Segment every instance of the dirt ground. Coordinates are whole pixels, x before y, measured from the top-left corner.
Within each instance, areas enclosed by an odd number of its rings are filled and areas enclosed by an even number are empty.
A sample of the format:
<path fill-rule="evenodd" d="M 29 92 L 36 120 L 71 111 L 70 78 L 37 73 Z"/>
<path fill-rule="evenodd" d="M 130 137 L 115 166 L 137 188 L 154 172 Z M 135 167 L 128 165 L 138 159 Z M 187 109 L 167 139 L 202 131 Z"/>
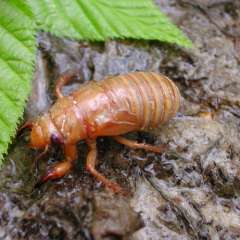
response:
<path fill-rule="evenodd" d="M 70 239 L 83 240 L 129 240 L 222 239 L 234 240 L 240 238 L 240 136 L 239 132 L 240 116 L 240 2 L 232 0 L 155 0 L 158 5 L 186 34 L 193 42 L 195 48 L 188 50 L 166 44 L 153 41 L 148 42 L 128 40 L 122 41 L 109 41 L 105 43 L 87 44 L 56 38 L 45 33 L 39 33 L 38 42 L 37 64 L 33 89 L 26 111 L 26 119 L 37 116 L 48 109 L 55 100 L 53 93 L 56 78 L 64 72 L 73 69 L 79 70 L 75 82 L 64 88 L 65 95 L 79 87 L 81 83 L 93 80 L 100 80 L 110 75 L 115 75 L 132 71 L 152 71 L 162 73 L 174 80 L 181 92 L 182 97 L 180 110 L 176 117 L 163 126 L 151 132 L 143 133 L 132 133 L 127 136 L 138 141 L 154 144 L 168 144 L 168 149 L 162 154 L 156 154 L 139 150 L 130 149 L 117 143 L 110 138 L 98 138 L 99 171 L 112 180 L 116 181 L 129 191 L 129 196 L 114 195 L 92 177 L 84 168 L 87 150 L 85 142 L 80 142 L 78 147 L 79 155 L 76 165 L 71 173 L 62 179 L 50 182 L 38 188 L 33 188 L 37 178 L 43 171 L 45 167 L 63 158 L 61 149 L 54 148 L 41 162 L 37 173 L 33 160 L 39 153 L 27 147 L 28 137 L 27 133 L 15 140 L 11 148 L 5 165 L 0 173 L 1 180 L 0 187 L 0 239 L 9 240 L 13 239 L 66 240 Z"/>

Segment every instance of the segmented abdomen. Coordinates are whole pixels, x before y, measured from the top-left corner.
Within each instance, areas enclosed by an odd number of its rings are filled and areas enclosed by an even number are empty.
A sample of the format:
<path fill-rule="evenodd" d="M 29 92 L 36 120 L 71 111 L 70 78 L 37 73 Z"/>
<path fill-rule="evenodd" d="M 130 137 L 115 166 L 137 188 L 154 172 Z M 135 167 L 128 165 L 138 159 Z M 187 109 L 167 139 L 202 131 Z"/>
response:
<path fill-rule="evenodd" d="M 104 89 L 109 98 L 114 104 L 116 108 L 116 106 L 120 109 L 126 109 L 133 114 L 136 115 L 140 129 L 144 129 L 153 128 L 160 124 L 165 122 L 175 115 L 178 110 L 180 103 L 180 94 L 178 89 L 174 83 L 170 79 L 165 76 L 150 72 L 137 72 L 118 76 L 101 81 L 100 84 Z"/>
<path fill-rule="evenodd" d="M 110 78 L 97 82 L 92 82 L 83 86 L 77 91 L 73 92 L 70 96 L 63 97 L 56 102 L 49 111 L 49 115 L 53 124 L 66 142 L 73 143 L 79 140 L 91 137 L 102 136 L 109 136 L 123 134 L 132 131 L 153 128 L 165 122 L 175 115 L 178 110 L 180 101 L 180 94 L 175 84 L 165 76 L 154 73 L 146 72 L 139 72 L 135 73 L 131 73 Z"/>

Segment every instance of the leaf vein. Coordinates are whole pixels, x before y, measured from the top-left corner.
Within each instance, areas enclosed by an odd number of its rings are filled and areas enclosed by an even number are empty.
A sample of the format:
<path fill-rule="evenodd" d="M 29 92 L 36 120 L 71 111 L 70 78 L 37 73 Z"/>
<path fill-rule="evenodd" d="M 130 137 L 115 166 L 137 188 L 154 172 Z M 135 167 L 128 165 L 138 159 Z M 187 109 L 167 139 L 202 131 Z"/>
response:
<path fill-rule="evenodd" d="M 12 37 L 16 40 L 17 40 L 18 43 L 26 50 L 27 50 L 28 53 L 32 53 L 31 52 L 27 45 L 25 45 L 24 41 L 23 41 L 16 36 L 13 32 L 10 32 L 8 28 L 2 24 L 2 21 L 1 23 L 0 21 L 3 32 L 5 29 L 5 31 L 8 35 Z"/>
<path fill-rule="evenodd" d="M 6 91 L 7 90 L 3 90 L 1 87 L 0 89 L 1 93 L 5 95 L 5 97 L 15 106 L 13 107 L 17 107 L 17 105 L 15 101 L 16 100 L 12 98 Z"/>
<path fill-rule="evenodd" d="M 98 5 L 96 2 L 95 6 L 98 10 L 99 14 L 101 14 L 102 18 L 109 27 L 110 25 L 110 29 L 115 33 L 113 34 L 121 36 L 121 34 L 115 26 L 115 25 L 110 22 L 112 21 L 108 21 L 106 16 L 103 11 L 102 12 Z"/>
<path fill-rule="evenodd" d="M 74 28 L 76 32 L 80 34 L 82 37 L 81 30 L 80 32 L 78 26 L 76 26 L 76 25 L 68 15 L 65 10 L 65 9 L 62 5 L 61 1 L 54 0 L 53 0 L 55 5 L 55 7 L 59 9 L 58 13 L 63 16 L 61 17 L 66 20 L 67 19 L 68 21 L 67 22 Z M 55 2 L 57 1 L 57 3 Z"/>
<path fill-rule="evenodd" d="M 92 11 L 88 8 L 90 7 L 85 7 L 84 4 L 84 2 L 77 0 L 79 8 L 80 8 L 82 12 L 85 16 L 86 20 L 87 18 L 88 20 L 94 27 L 94 28 L 99 35 L 100 35 L 103 40 L 104 38 L 104 34 L 102 33 L 100 25 L 92 18 L 90 17 L 94 14 L 90 13 L 89 12 Z M 85 3 L 86 4 L 87 4 L 87 0 Z M 96 18 L 96 16 L 93 17 Z M 88 16 L 87 14 L 88 13 Z"/>
<path fill-rule="evenodd" d="M 9 68 L 7 69 L 11 69 L 9 70 L 19 79 L 20 78 L 21 79 L 18 72 L 13 68 L 9 62 L 3 59 L 1 55 L 0 54 L 0 59 L 4 65 L 5 65 Z"/>

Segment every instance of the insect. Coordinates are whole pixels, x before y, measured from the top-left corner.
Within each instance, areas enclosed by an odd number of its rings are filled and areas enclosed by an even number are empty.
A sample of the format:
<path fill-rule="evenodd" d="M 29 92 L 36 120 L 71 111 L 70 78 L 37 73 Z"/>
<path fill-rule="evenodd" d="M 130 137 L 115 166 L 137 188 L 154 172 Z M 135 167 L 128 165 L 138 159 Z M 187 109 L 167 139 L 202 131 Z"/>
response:
<path fill-rule="evenodd" d="M 86 163 L 87 170 L 106 186 L 116 192 L 123 192 L 123 189 L 116 183 L 111 181 L 95 169 L 97 156 L 96 139 L 100 136 L 111 136 L 118 142 L 132 148 L 140 148 L 158 153 L 163 152 L 163 145 L 155 146 L 136 142 L 125 138 L 120 135 L 133 131 L 140 131 L 154 128 L 172 118 L 178 110 L 180 102 L 180 94 L 178 88 L 170 79 L 165 76 L 150 72 L 135 72 L 108 78 L 101 81 L 90 81 L 90 83 L 85 84 L 78 90 L 73 92 L 68 96 L 63 96 L 60 89 L 71 80 L 74 74 L 66 74 L 60 77 L 57 82 L 55 91 L 58 99 L 48 112 L 38 118 L 33 122 L 25 124 L 24 128 L 27 127 L 31 128 L 30 139 L 30 146 L 34 148 L 46 148 L 51 144 L 62 144 L 65 155 L 65 159 L 49 168 L 46 173 L 41 179 L 41 182 L 62 177 L 70 171 L 77 156 L 76 143 L 81 140 L 85 140 L 89 148 Z"/>

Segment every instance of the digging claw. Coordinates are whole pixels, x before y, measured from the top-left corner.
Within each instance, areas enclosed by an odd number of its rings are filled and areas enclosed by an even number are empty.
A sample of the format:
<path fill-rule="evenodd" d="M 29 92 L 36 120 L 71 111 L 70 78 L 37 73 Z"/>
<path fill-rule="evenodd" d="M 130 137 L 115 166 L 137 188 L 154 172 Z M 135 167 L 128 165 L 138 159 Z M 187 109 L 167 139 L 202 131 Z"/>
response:
<path fill-rule="evenodd" d="M 35 184 L 35 187 L 39 187 L 40 186 L 47 181 L 60 178 L 67 174 L 70 170 L 72 166 L 71 163 L 63 161 L 59 163 L 47 170 L 46 174 L 41 177 L 39 181 Z"/>
<path fill-rule="evenodd" d="M 50 180 L 58 178 L 58 177 L 55 171 L 53 170 L 55 169 L 50 169 L 52 170 L 49 170 L 48 169 L 47 174 L 43 175 L 37 182 L 34 187 L 35 188 L 39 188 L 41 185 Z"/>
<path fill-rule="evenodd" d="M 44 183 L 45 182 L 49 180 L 55 179 L 59 177 L 58 176 L 53 170 L 51 171 L 52 170 L 48 171 L 48 173 L 40 178 L 40 182 Z"/>

